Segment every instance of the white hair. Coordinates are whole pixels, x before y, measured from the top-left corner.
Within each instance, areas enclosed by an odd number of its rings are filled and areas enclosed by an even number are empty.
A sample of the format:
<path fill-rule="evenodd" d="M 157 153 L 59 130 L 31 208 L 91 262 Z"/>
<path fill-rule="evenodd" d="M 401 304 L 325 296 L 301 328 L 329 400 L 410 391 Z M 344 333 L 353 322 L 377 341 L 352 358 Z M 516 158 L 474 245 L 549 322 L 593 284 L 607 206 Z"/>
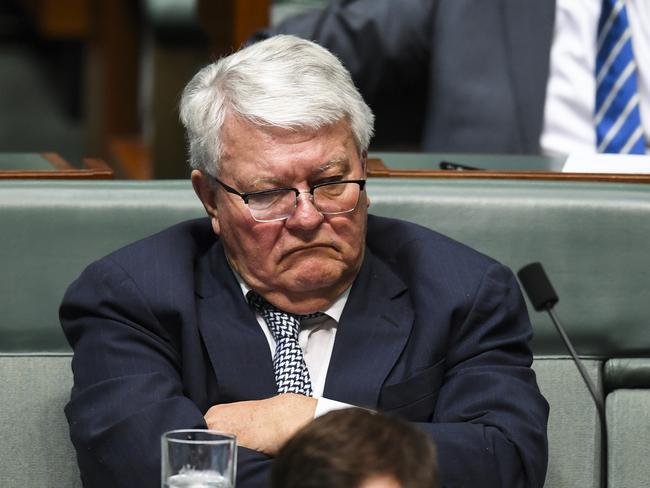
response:
<path fill-rule="evenodd" d="M 374 115 L 357 90 L 348 71 L 335 56 L 324 48 L 312 42 L 288 35 L 278 35 L 247 47 L 201 69 L 185 87 L 180 104 L 180 118 L 186 130 L 189 149 L 190 167 L 209 173 L 218 170 L 223 151 L 221 132 L 227 114 L 233 114 L 259 127 L 274 127 L 286 129 L 319 129 L 336 123 L 344 119 L 348 120 L 359 151 L 366 151 L 373 133 Z"/>

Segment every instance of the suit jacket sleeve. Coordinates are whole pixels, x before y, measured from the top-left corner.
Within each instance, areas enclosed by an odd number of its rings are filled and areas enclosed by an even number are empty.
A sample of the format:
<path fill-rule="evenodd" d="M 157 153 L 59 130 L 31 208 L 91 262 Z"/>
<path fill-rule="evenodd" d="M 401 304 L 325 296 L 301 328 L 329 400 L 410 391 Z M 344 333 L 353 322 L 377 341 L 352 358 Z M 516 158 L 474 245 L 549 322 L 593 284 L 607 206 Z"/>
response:
<path fill-rule="evenodd" d="M 493 264 L 487 270 L 467 313 L 451 331 L 445 361 L 445 373 L 438 394 L 432 422 L 417 424 L 431 435 L 437 445 L 442 480 L 445 487 L 475 486 L 490 487 L 543 487 L 547 462 L 546 426 L 548 414 L 548 405 L 538 390 L 534 373 L 530 367 L 532 358 L 527 344 L 532 334 L 525 305 L 513 274 L 501 264 Z"/>
<path fill-rule="evenodd" d="M 419 84 L 426 78 L 429 55 L 430 31 L 436 2 L 431 0 L 402 0 L 398 2 L 379 0 L 346 0 L 330 2 L 325 9 L 290 18 L 277 26 L 258 33 L 254 39 L 258 40 L 276 34 L 291 34 L 314 41 L 336 54 L 351 73 L 352 77 L 368 103 L 372 106 L 378 95 L 400 87 L 414 89 L 414 83 Z"/>
<path fill-rule="evenodd" d="M 74 350 L 73 366 L 74 382 L 70 401 L 65 410 L 70 427 L 70 435 L 76 450 L 83 483 L 86 487 L 158 488 L 160 484 L 160 437 L 163 432 L 176 429 L 206 428 L 202 410 L 184 394 L 178 331 L 163 327 L 135 282 L 118 264 L 109 257 L 92 265 L 71 285 L 64 298 L 60 311 L 61 322 L 67 338 Z M 263 486 L 269 462 L 268 457 L 242 448 L 239 453 L 238 486 Z"/>
<path fill-rule="evenodd" d="M 328 49 L 338 57 L 350 72 L 353 80 L 366 102 L 375 114 L 375 135 L 372 143 L 375 148 L 391 149 L 420 146 L 423 129 L 427 115 L 426 111 L 431 50 L 431 36 L 436 0 L 345 0 L 330 2 L 325 9 L 290 18 L 277 26 L 258 33 L 252 40 L 262 39 L 275 34 L 291 34 L 314 41 Z M 393 121 L 406 119 L 409 123 L 397 124 Z"/>

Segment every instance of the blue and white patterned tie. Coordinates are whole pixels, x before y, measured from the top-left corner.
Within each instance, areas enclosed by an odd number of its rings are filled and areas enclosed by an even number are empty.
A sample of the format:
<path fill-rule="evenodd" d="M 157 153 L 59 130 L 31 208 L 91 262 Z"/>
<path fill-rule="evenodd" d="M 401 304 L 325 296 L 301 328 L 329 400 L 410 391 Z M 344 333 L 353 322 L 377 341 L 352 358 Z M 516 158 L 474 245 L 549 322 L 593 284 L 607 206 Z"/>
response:
<path fill-rule="evenodd" d="M 595 116 L 597 151 L 603 153 L 618 153 L 645 154 L 645 146 L 640 116 L 637 82 L 637 69 L 634 57 L 630 29 L 624 0 L 603 0 L 601 13 L 598 25 L 596 71 L 596 93 Z"/>
<path fill-rule="evenodd" d="M 297 393 L 312 397 L 312 388 L 310 376 L 304 358 L 303 352 L 299 345 L 298 338 L 301 320 L 324 315 L 320 312 L 307 315 L 291 314 L 276 308 L 255 292 L 251 291 L 246 295 L 249 303 L 265 320 L 276 342 L 276 348 L 273 362 L 278 393 Z"/>

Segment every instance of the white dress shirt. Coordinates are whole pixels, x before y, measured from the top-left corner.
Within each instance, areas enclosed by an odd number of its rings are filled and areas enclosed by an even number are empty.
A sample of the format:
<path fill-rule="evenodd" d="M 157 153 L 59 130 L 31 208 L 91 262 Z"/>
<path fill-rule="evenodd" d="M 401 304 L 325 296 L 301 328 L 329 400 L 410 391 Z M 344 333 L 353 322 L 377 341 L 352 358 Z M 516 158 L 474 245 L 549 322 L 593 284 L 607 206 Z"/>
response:
<path fill-rule="evenodd" d="M 306 320 L 302 322 L 298 340 L 309 372 L 312 385 L 313 397 L 317 399 L 317 405 L 315 415 L 317 417 L 333 410 L 351 407 L 351 405 L 322 397 L 326 378 L 334 343 L 338 324 L 349 295 L 350 287 L 327 309 L 322 311 L 325 315 L 321 317 Z M 276 342 L 267 324 L 260 314 L 256 313 L 257 320 L 268 342 L 272 358 L 275 354 Z M 250 289 L 240 276 L 233 270 L 245 297 Z"/>
<path fill-rule="evenodd" d="M 595 68 L 597 29 L 602 0 L 556 0 L 556 13 L 545 108 L 544 125 L 540 140 L 542 152 L 548 155 L 565 155 L 575 153 L 596 153 L 596 140 L 594 119 L 595 95 Z M 645 136 L 646 153 L 650 154 L 650 0 L 626 0 L 626 6 L 631 31 L 633 50 L 637 66 L 637 81 L 640 100 L 640 112 L 642 125 Z"/>

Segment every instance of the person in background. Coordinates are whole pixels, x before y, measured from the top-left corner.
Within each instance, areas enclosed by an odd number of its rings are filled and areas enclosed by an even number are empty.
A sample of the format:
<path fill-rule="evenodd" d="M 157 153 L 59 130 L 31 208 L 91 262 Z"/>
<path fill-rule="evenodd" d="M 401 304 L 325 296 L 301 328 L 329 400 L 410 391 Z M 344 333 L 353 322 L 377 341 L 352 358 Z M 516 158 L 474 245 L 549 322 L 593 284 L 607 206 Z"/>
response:
<path fill-rule="evenodd" d="M 271 470 L 271 488 L 438 488 L 436 452 L 433 444 L 428 436 L 402 419 L 390 417 L 363 409 L 342 409 L 325 414 L 304 427 L 281 448 Z"/>
<path fill-rule="evenodd" d="M 532 331 L 524 301 L 513 273 L 500 263 L 431 230 L 403 221 L 368 215 L 370 198 L 366 190 L 366 156 L 373 129 L 373 115 L 341 63 L 325 48 L 293 36 L 276 36 L 228 56 L 200 70 L 184 89 L 179 111 L 188 134 L 192 185 L 208 217 L 181 223 L 126 247 L 90 265 L 67 291 L 59 312 L 64 332 L 73 349 L 74 384 L 66 412 L 85 486 L 120 488 L 160 486 L 160 435 L 167 430 L 205 427 L 238 436 L 237 488 L 262 487 L 276 453 L 298 429 L 319 415 L 342 406 L 364 407 L 402 417 L 426 432 L 437 445 L 443 484 L 485 487 L 542 487 L 546 470 L 548 405 L 538 389 L 529 346 Z"/>
<path fill-rule="evenodd" d="M 355 83 L 377 116 L 376 149 L 406 149 L 436 152 L 545 154 L 550 156 L 577 153 L 647 153 L 650 146 L 650 3 L 646 0 L 521 0 L 515 1 L 473 0 L 331 0 L 323 10 L 295 17 L 256 35 L 253 40 L 279 33 L 294 34 L 321 44 L 337 55 L 351 72 Z"/>

